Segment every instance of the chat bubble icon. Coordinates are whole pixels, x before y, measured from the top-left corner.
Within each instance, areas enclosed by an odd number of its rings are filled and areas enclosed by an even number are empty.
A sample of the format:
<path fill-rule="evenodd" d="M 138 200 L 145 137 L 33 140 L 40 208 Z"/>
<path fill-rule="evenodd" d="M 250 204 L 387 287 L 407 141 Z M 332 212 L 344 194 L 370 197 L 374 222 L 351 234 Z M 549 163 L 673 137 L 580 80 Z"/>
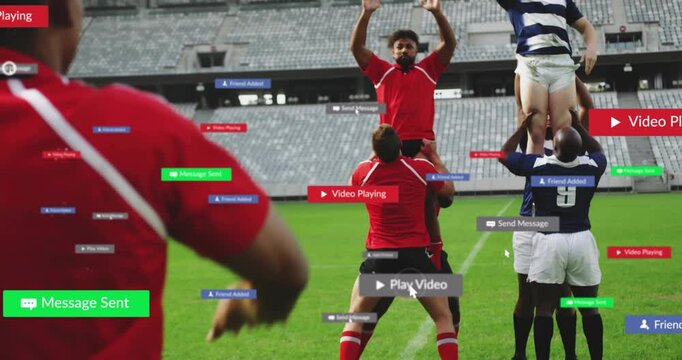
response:
<path fill-rule="evenodd" d="M 495 227 L 495 221 L 486 221 L 486 226 L 489 227 Z"/>
<path fill-rule="evenodd" d="M 176 171 L 171 171 L 170 173 L 169 171 L 169 176 L 172 177 L 176 177 L 178 176 L 178 172 Z"/>
<path fill-rule="evenodd" d="M 37 299 L 33 298 L 21 298 L 20 301 L 20 307 L 23 308 L 28 308 L 31 310 L 32 310 L 37 307 Z"/>
<path fill-rule="evenodd" d="M 340 106 L 333 106 L 332 109 L 334 111 L 340 111 Z"/>
<path fill-rule="evenodd" d="M 625 171 L 621 168 L 619 168 L 615 171 L 617 171 L 617 173 L 622 173 Z"/>
<path fill-rule="evenodd" d="M 566 304 L 570 306 L 571 305 L 573 305 L 573 300 L 568 300 L 567 299 Z"/>
<path fill-rule="evenodd" d="M 328 320 L 330 321 L 334 321 L 335 319 L 335 315 L 328 315 Z"/>

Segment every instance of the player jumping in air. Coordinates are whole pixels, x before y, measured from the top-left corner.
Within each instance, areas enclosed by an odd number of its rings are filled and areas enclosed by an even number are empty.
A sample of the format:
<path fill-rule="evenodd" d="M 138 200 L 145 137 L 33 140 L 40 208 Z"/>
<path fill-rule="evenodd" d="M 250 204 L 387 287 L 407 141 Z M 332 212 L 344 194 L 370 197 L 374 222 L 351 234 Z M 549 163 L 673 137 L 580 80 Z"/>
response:
<path fill-rule="evenodd" d="M 571 120 L 570 110 L 575 108 L 576 102 L 575 71 L 578 67 L 571 57 L 572 50 L 569 41 L 567 24 L 576 29 L 583 35 L 587 48 L 581 59 L 585 64 L 585 71 L 589 76 L 597 60 L 596 47 L 596 33 L 591 23 L 582 14 L 572 0 L 543 1 L 539 0 L 496 0 L 508 13 L 514 29 L 517 41 L 516 55 L 518 64 L 515 72 L 520 76 L 520 96 L 524 113 L 532 117 L 529 128 L 530 140 L 528 144 L 528 153 L 542 154 L 545 134 L 545 121 L 549 113 L 553 131 L 570 126 Z"/>
<path fill-rule="evenodd" d="M 536 310 L 534 333 L 537 360 L 549 359 L 553 325 L 552 317 L 562 292 L 562 284 L 569 284 L 574 295 L 578 297 L 597 297 L 601 275 L 599 264 L 599 252 L 594 238 L 590 230 L 589 207 L 597 185 L 606 168 L 606 159 L 600 145 L 579 122 L 577 114 L 572 112 L 572 128 L 561 128 L 554 136 L 554 156 L 528 155 L 515 151 L 528 125 L 526 119 L 502 148 L 507 157 L 499 160 L 513 173 L 522 176 L 586 176 L 594 178 L 594 187 L 533 187 L 532 192 L 537 216 L 557 216 L 560 220 L 560 231 L 555 233 L 539 232 L 532 238 L 532 252 L 528 275 L 533 291 Z M 603 347 L 603 325 L 601 317 L 596 308 L 579 308 L 583 318 L 583 327 L 592 360 L 602 359 Z"/>
<path fill-rule="evenodd" d="M 425 139 L 431 141 L 435 140 L 433 129 L 435 111 L 434 94 L 437 81 L 449 64 L 456 47 L 455 34 L 442 11 L 439 0 L 420 0 L 420 4 L 428 11 L 432 13 L 438 26 L 441 40 L 437 48 L 427 57 L 416 64 L 419 40 L 418 36 L 413 30 L 398 30 L 389 37 L 388 42 L 395 65 L 381 59 L 365 46 L 369 21 L 372 15 L 381 5 L 380 0 L 363 0 L 361 15 L 357 22 L 351 38 L 351 50 L 361 70 L 373 82 L 377 95 L 377 101 L 386 104 L 386 113 L 380 116 L 380 123 L 392 125 L 402 140 L 402 154 L 407 157 L 424 156 L 420 154 Z M 443 250 L 437 215 L 440 207 L 448 207 L 437 203 L 428 194 L 425 206 L 427 228 L 431 238 L 430 252 L 432 261 L 443 273 L 452 273 L 446 254 Z M 457 333 L 459 326 L 459 303 L 457 298 L 450 298 L 449 303 Z M 361 352 L 371 337 L 375 324 L 366 324 L 363 330 Z M 380 302 L 375 310 L 379 317 L 387 310 L 393 299 L 385 299 Z"/>
<path fill-rule="evenodd" d="M 372 251 L 398 251 L 398 259 L 379 259 L 372 257 L 364 261 L 360 267 L 360 273 L 365 274 L 381 273 L 391 274 L 415 272 L 426 274 L 439 272 L 427 253 L 431 238 L 427 232 L 423 207 L 427 192 L 434 192 L 437 197 L 450 202 L 454 194 L 454 183 L 440 181 L 428 182 L 424 180 L 427 173 L 445 173 L 449 172 L 439 161 L 437 152 L 432 143 L 428 145 L 425 152 L 433 162 L 402 156 L 400 152 L 401 142 L 395 130 L 389 124 L 383 124 L 372 135 L 372 147 L 378 159 L 361 162 L 351 177 L 350 184 L 356 186 L 399 186 L 399 203 L 366 203 L 370 223 L 365 249 Z M 438 350 L 441 359 L 457 359 L 457 342 L 451 313 L 448 307 L 447 297 L 417 297 L 436 325 Z M 350 322 L 345 325 L 340 342 L 340 360 L 357 360 L 361 353 L 361 334 L 362 324 Z M 359 296 L 357 278 L 352 293 L 350 312 L 373 312 L 381 298 Z"/>

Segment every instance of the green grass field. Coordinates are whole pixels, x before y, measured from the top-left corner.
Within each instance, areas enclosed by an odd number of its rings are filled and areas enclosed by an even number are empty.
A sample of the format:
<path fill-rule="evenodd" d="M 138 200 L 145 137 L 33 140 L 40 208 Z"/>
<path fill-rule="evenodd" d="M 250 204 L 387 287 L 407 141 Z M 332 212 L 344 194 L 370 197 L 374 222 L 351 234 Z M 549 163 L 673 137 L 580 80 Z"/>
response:
<path fill-rule="evenodd" d="M 204 342 L 215 308 L 215 301 L 200 299 L 200 288 L 222 288 L 236 279 L 235 275 L 176 243 L 169 245 L 168 273 L 164 301 L 165 323 L 164 358 L 172 359 L 337 359 L 341 324 L 321 323 L 321 312 L 346 312 L 348 307 L 351 287 L 357 274 L 368 226 L 364 206 L 359 204 L 309 204 L 302 202 L 276 205 L 298 238 L 310 263 L 310 281 L 287 324 L 265 329 L 244 329 L 238 337 L 227 336 L 214 343 Z M 599 296 L 615 298 L 615 308 L 601 310 L 604 321 L 604 359 L 682 359 L 682 335 L 624 335 L 624 316 L 630 314 L 682 314 L 682 265 L 678 252 L 682 247 L 682 193 L 647 195 L 620 195 L 598 194 L 592 202 L 591 219 L 601 254 L 602 283 Z M 460 359 L 509 359 L 513 352 L 512 314 L 517 288 L 512 258 L 504 257 L 504 249 L 511 251 L 511 233 L 490 233 L 464 278 L 464 293 L 461 299 L 462 313 L 460 344 Z M 434 326 L 422 326 L 427 315 L 416 300 L 397 298 L 388 313 L 381 321 L 364 355 L 363 359 L 437 359 Z M 478 196 L 457 198 L 455 205 L 441 212 L 440 221 L 445 247 L 449 254 L 452 267 L 456 271 L 484 233 L 475 231 L 475 217 L 494 216 L 507 207 L 499 216 L 516 216 L 521 196 L 501 197 Z M 606 258 L 606 247 L 622 245 L 673 246 L 673 260 L 610 260 Z M 579 318 L 577 352 L 579 359 L 589 359 Z M 552 347 L 552 359 L 563 359 L 563 350 L 556 325 Z M 531 333 L 528 356 L 534 358 Z M 421 327 L 424 331 L 420 343 L 418 333 Z"/>

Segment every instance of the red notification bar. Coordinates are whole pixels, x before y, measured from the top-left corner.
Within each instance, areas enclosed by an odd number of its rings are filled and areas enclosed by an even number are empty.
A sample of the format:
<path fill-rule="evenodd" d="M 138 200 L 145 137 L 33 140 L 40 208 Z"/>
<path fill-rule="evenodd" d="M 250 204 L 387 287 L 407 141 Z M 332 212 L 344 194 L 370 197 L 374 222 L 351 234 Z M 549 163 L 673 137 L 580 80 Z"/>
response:
<path fill-rule="evenodd" d="M 399 201 L 399 186 L 308 186 L 308 202 L 313 203 L 355 203 L 359 202 L 370 203 L 395 203 Z"/>
<path fill-rule="evenodd" d="M 205 123 L 200 125 L 200 131 L 204 132 L 215 133 L 243 133 L 247 132 L 247 123 Z"/>
<path fill-rule="evenodd" d="M 672 250 L 670 246 L 660 247 L 636 247 L 631 246 L 627 247 L 607 247 L 607 257 L 610 259 L 669 259 L 672 255 Z"/>
<path fill-rule="evenodd" d="M 596 136 L 682 136 L 682 109 L 589 109 L 590 125 L 590 134 Z"/>
<path fill-rule="evenodd" d="M 470 151 L 470 158 L 492 159 L 503 158 L 504 156 L 504 152 L 500 151 Z"/>
<path fill-rule="evenodd" d="M 18 6 L 14 5 L 12 6 L 0 6 L 0 28 L 45 28 L 49 26 L 48 6 L 44 5 L 36 5 Z"/>
<path fill-rule="evenodd" d="M 81 159 L 81 155 L 79 151 L 63 150 L 55 150 L 51 151 L 42 151 L 42 159 L 53 160 L 64 160 L 77 159 Z"/>

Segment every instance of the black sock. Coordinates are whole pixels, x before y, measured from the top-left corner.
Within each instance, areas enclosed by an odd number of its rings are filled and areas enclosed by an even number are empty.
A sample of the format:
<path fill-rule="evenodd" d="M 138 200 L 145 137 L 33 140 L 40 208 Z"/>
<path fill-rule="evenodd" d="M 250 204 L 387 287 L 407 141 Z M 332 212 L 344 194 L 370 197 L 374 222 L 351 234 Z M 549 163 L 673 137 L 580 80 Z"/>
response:
<path fill-rule="evenodd" d="M 550 360 L 550 349 L 553 332 L 553 321 L 552 317 L 536 316 L 534 322 L 534 340 L 537 360 Z"/>
<path fill-rule="evenodd" d="M 583 330 L 587 341 L 590 354 L 592 360 L 601 360 L 603 355 L 603 323 L 600 314 L 590 316 L 582 317 L 583 326 Z"/>
<path fill-rule="evenodd" d="M 576 325 L 577 317 L 575 313 L 571 315 L 567 316 L 562 316 L 557 312 L 556 320 L 560 333 L 563 345 L 565 351 L 565 355 L 566 359 L 572 359 L 576 356 L 575 352 L 576 344 Z"/>
<path fill-rule="evenodd" d="M 526 318 L 520 317 L 514 314 L 513 318 L 514 324 L 515 346 L 515 355 L 519 356 L 523 356 L 525 358 L 527 342 L 533 322 L 533 316 Z"/>

